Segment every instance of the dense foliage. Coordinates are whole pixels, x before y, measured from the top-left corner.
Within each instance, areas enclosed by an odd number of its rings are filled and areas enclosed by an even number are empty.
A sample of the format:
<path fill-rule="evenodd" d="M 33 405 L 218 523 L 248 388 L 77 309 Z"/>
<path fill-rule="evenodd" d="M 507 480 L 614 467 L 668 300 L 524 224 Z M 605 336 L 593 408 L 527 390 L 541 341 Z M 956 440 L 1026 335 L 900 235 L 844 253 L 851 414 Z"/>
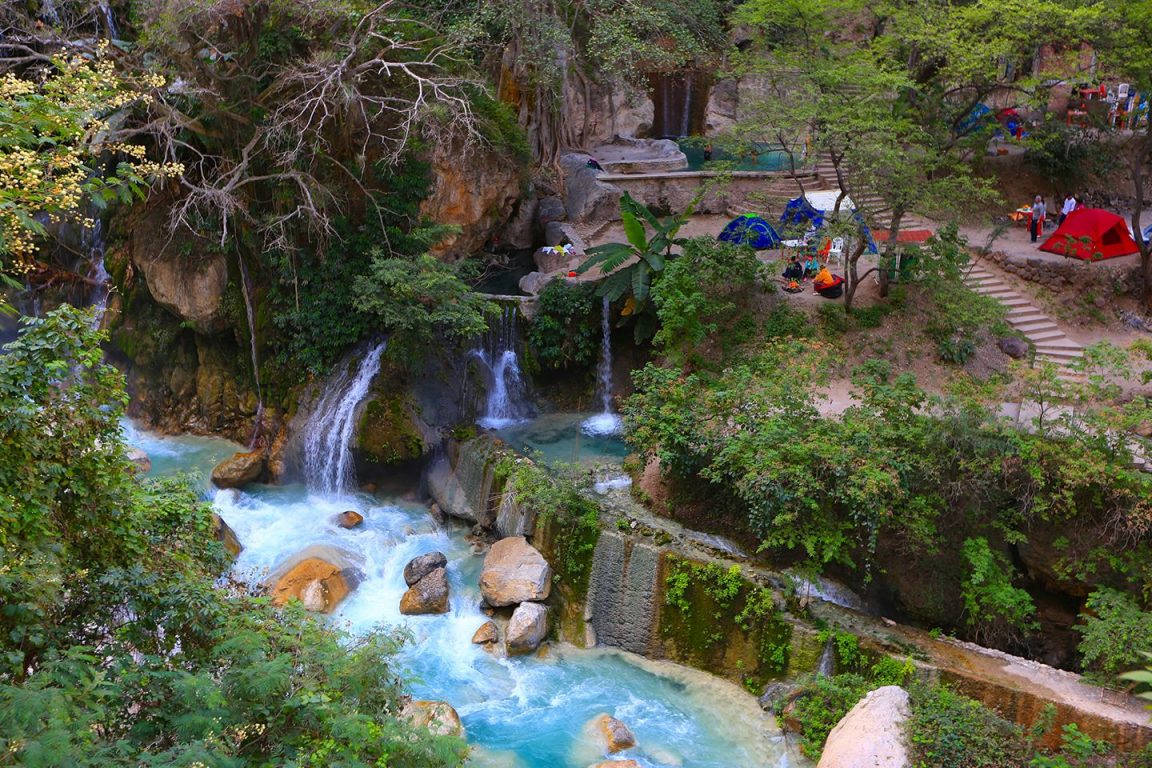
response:
<path fill-rule="evenodd" d="M 539 368 L 544 371 L 557 371 L 590 366 L 598 357 L 601 341 L 600 318 L 600 303 L 595 295 L 596 285 L 589 282 L 572 283 L 565 280 L 553 280 L 540 292 L 538 310 L 527 330 L 527 339 Z"/>
<path fill-rule="evenodd" d="M 460 763 L 462 744 L 414 730 L 397 718 L 403 691 L 389 660 L 403 637 L 382 631 L 353 639 L 305 614 L 298 606 L 279 611 L 238 585 L 216 583 L 228 560 L 214 534 L 211 512 L 183 482 L 141 482 L 134 477 L 120 434 L 125 395 L 121 375 L 103 362 L 90 314 L 64 307 L 40 319 L 26 319 L 21 337 L 0 358 L 0 524 L 0 761 L 5 764 L 102 766 L 381 765 L 419 767 Z"/>

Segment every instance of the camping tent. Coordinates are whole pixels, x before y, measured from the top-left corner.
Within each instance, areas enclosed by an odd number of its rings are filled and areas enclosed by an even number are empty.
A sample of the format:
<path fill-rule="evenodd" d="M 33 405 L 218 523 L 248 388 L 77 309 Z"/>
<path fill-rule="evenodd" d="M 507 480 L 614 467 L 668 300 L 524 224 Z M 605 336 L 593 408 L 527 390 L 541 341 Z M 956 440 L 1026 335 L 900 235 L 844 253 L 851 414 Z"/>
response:
<path fill-rule="evenodd" d="M 826 213 L 836 209 L 836 203 L 840 196 L 838 190 L 808 192 L 802 197 L 794 198 L 787 203 L 781 218 L 781 225 L 794 231 L 802 224 L 811 229 L 819 229 L 823 227 Z M 863 220 L 850 197 L 844 196 L 840 203 L 840 212 L 842 216 L 850 212 L 852 219 L 860 229 L 867 241 L 868 252 L 875 254 L 878 250 L 870 231 Z"/>
<path fill-rule="evenodd" d="M 757 250 L 772 248 L 780 244 L 780 237 L 770 224 L 759 216 L 752 214 L 745 214 L 732 220 L 719 235 L 719 240 L 739 244 L 748 245 Z"/>
<path fill-rule="evenodd" d="M 1091 261 L 1123 256 L 1137 253 L 1138 249 L 1123 219 L 1116 214 L 1100 209 L 1082 208 L 1073 212 L 1039 248 L 1044 251 Z"/>

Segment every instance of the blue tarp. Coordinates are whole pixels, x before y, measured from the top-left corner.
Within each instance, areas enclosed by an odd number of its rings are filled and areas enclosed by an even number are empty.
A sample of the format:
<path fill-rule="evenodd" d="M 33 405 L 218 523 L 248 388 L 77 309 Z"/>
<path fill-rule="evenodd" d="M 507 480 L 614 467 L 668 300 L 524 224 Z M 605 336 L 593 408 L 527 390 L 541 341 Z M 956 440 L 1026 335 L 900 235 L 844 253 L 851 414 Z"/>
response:
<path fill-rule="evenodd" d="M 781 224 L 786 228 L 802 225 L 818 229 L 823 226 L 823 212 L 813 207 L 807 199 L 802 196 L 790 200 L 786 205 L 780 220 Z"/>
<path fill-rule="evenodd" d="M 986 122 L 986 118 L 991 114 L 991 110 L 986 104 L 978 103 L 972 109 L 957 125 L 957 134 L 962 136 L 979 127 L 982 122 Z"/>
<path fill-rule="evenodd" d="M 817 209 L 804 197 L 797 197 L 788 202 L 781 217 L 781 224 L 783 228 L 795 230 L 798 226 L 805 226 L 810 229 L 820 229 L 824 226 L 825 211 Z M 878 254 L 878 248 L 871 234 L 870 230 L 864 222 L 858 211 L 853 211 L 853 219 L 866 240 L 869 253 Z"/>
<path fill-rule="evenodd" d="M 762 218 L 753 214 L 745 214 L 732 220 L 719 235 L 719 240 L 736 244 L 743 244 L 748 245 L 757 250 L 773 248 L 779 245 L 781 239 L 771 225 Z"/>

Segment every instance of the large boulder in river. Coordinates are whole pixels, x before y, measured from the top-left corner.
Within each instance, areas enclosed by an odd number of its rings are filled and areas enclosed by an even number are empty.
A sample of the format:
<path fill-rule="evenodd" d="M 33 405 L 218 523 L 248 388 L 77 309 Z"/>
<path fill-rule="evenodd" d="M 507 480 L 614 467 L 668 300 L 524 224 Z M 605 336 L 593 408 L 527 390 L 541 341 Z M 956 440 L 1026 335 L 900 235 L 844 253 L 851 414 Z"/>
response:
<path fill-rule="evenodd" d="M 265 466 L 265 456 L 262 450 L 247 452 L 239 452 L 221 462 L 212 470 L 211 477 L 213 483 L 220 488 L 236 488 L 257 480 L 263 473 Z"/>
<path fill-rule="evenodd" d="M 537 649 L 546 636 L 547 630 L 547 608 L 539 603 L 526 602 L 519 605 L 514 612 L 507 627 L 505 645 L 506 651 L 509 656 L 531 653 Z"/>
<path fill-rule="evenodd" d="M 501 540 L 492 545 L 486 556 L 480 578 L 481 593 L 488 604 L 497 607 L 513 605 L 528 601 L 538 601 L 546 599 L 550 593 L 552 569 L 542 555 L 521 536 L 513 536 Z"/>
<path fill-rule="evenodd" d="M 363 523 L 364 519 L 363 515 L 356 511 L 352 510 L 347 510 L 335 516 L 333 520 L 340 528 L 347 529 L 352 529 L 357 527 Z"/>
<path fill-rule="evenodd" d="M 458 714 L 454 708 L 446 702 L 423 700 L 411 700 L 405 704 L 401 711 L 400 717 L 417 727 L 426 729 L 435 735 L 464 737 L 464 729 Z"/>
<path fill-rule="evenodd" d="M 594 718 L 584 730 L 592 733 L 597 741 L 602 745 L 606 753 L 612 754 L 632 748 L 636 745 L 635 737 L 629 728 L 621 721 L 607 714 L 601 714 Z"/>
<path fill-rule="evenodd" d="M 424 451 L 424 437 L 412 406 L 404 397 L 397 395 L 377 397 L 368 401 L 364 408 L 357 427 L 354 447 L 363 459 L 373 464 L 387 465 L 420 459 Z"/>
<path fill-rule="evenodd" d="M 299 599 L 306 609 L 315 612 L 332 613 L 339 604 L 359 583 L 362 573 L 362 564 L 350 553 L 328 545 L 312 545 L 285 560 L 269 575 L 267 582 L 273 605 L 280 606 L 292 599 Z"/>
<path fill-rule="evenodd" d="M 870 692 L 853 707 L 829 733 L 817 768 L 904 768 L 910 764 L 903 732 L 904 723 L 909 715 L 909 695 L 899 686 L 884 686 Z"/>
<path fill-rule="evenodd" d="M 641 768 L 640 764 L 634 760 L 628 759 L 630 760 L 616 761 L 611 760 L 599 762 L 589 767 L 590 768 Z"/>
<path fill-rule="evenodd" d="M 438 568 L 445 568 L 447 564 L 446 556 L 438 550 L 415 557 L 404 567 L 403 575 L 406 585 L 413 586 L 431 572 Z"/>
<path fill-rule="evenodd" d="M 405 592 L 400 601 L 400 612 L 404 615 L 414 615 L 446 613 L 449 609 L 449 588 L 445 568 L 439 567 L 434 569 L 418 581 Z"/>
<path fill-rule="evenodd" d="M 152 467 L 152 462 L 146 453 L 141 449 L 137 447 L 129 447 L 126 452 L 126 456 L 129 462 L 133 463 L 133 471 L 137 473 L 146 473 L 150 471 Z"/>
<path fill-rule="evenodd" d="M 489 620 L 480 626 L 474 634 L 471 643 L 486 646 L 491 645 L 499 641 L 499 632 L 497 626 L 493 621 Z"/>

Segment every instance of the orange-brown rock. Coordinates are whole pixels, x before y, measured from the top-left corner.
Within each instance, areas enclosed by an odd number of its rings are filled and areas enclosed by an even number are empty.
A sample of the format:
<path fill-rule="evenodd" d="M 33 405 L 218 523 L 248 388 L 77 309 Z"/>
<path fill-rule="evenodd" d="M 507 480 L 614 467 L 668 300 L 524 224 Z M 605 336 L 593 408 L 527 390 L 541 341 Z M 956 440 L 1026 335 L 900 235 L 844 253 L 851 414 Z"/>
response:
<path fill-rule="evenodd" d="M 449 588 L 445 568 L 440 567 L 433 570 L 418 581 L 405 592 L 400 601 L 400 612 L 404 615 L 414 615 L 446 613 L 449 609 Z"/>
<path fill-rule="evenodd" d="M 424 728 L 437 735 L 464 737 L 464 729 L 458 714 L 452 706 L 443 701 L 412 700 L 405 704 L 399 716 L 417 727 Z"/>
<path fill-rule="evenodd" d="M 335 517 L 335 521 L 338 526 L 345 529 L 351 529 L 360 525 L 364 520 L 363 515 L 353 510 L 348 510 L 339 514 Z"/>
<path fill-rule="evenodd" d="M 322 545 L 314 545 L 298 553 L 281 564 L 268 578 L 269 590 L 273 605 L 280 606 L 292 599 L 298 599 L 308 611 L 332 613 L 339 604 L 358 584 L 360 574 L 352 555 L 335 548 Z"/>

